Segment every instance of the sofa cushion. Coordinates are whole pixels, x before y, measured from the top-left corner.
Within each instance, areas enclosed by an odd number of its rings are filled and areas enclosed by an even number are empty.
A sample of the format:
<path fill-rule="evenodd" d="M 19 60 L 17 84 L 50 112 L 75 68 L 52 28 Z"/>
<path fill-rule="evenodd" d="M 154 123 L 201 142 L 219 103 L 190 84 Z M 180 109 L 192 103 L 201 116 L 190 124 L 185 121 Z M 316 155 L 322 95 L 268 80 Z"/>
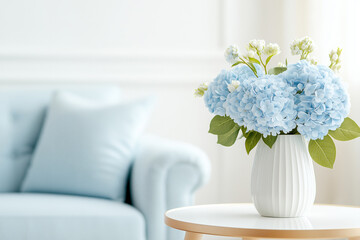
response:
<path fill-rule="evenodd" d="M 24 177 L 41 129 L 42 127 L 47 105 L 50 101 L 52 94 L 58 89 L 63 89 L 85 97 L 94 99 L 98 101 L 110 103 L 119 101 L 119 90 L 113 86 L 101 85 L 83 86 L 85 85 L 55 85 L 23 86 L 16 85 L 12 86 L 1 86 L 0 89 L 0 178 L 0 192 L 12 192 L 19 191 L 21 183 Z"/>
<path fill-rule="evenodd" d="M 127 103 L 120 103 L 103 106 L 89 102 L 67 93 L 59 93 L 53 98 L 40 139 L 27 175 L 22 188 L 24 192 L 40 192 L 72 194 L 125 200 L 126 186 L 130 168 L 137 140 L 146 124 L 152 103 L 151 99 L 142 99 Z"/>
<path fill-rule="evenodd" d="M 140 212 L 131 206 L 123 203 L 109 200 L 84 197 L 44 194 L 37 194 L 13 193 L 11 194 L 0 194 L 0 239 L 23 240 L 65 240 L 76 239 L 97 240 L 101 239 L 112 240 L 145 240 L 145 223 L 144 218 Z"/>

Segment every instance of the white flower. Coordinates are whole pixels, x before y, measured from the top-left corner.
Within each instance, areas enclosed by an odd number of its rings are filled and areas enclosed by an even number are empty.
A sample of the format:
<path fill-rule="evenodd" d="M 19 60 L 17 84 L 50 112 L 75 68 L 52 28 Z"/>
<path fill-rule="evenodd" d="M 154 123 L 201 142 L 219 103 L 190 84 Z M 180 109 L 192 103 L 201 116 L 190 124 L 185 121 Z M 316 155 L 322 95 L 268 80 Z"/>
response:
<path fill-rule="evenodd" d="M 301 59 L 304 59 L 309 53 L 313 52 L 315 47 L 314 48 L 313 40 L 309 37 L 306 36 L 306 37 L 299 39 L 295 39 L 290 45 L 290 47 L 292 55 L 301 55 Z"/>
<path fill-rule="evenodd" d="M 240 84 L 240 82 L 236 80 L 231 80 L 233 81 L 229 84 L 228 85 L 228 90 L 231 92 L 235 91 L 239 86 Z"/>
<path fill-rule="evenodd" d="M 331 59 L 332 61 L 336 61 L 338 59 L 338 55 L 337 54 L 333 54 L 335 55 L 332 55 Z"/>
<path fill-rule="evenodd" d="M 301 51 L 298 46 L 296 46 L 292 48 L 291 51 L 292 55 L 301 55 Z"/>
<path fill-rule="evenodd" d="M 308 56 L 306 59 L 307 61 L 314 65 L 317 65 L 318 64 L 318 60 L 312 56 Z"/>
<path fill-rule="evenodd" d="M 335 72 L 339 72 L 341 68 L 341 65 L 339 64 L 337 64 L 331 67 L 331 69 Z"/>
<path fill-rule="evenodd" d="M 231 45 L 226 49 L 224 54 L 225 58 L 228 63 L 233 64 L 239 61 L 239 47 L 236 45 Z"/>
<path fill-rule="evenodd" d="M 286 67 L 286 65 L 284 63 L 280 62 L 279 62 L 277 66 L 280 67 Z"/>
<path fill-rule="evenodd" d="M 200 84 L 200 85 L 196 90 L 195 88 L 194 96 L 197 97 L 202 97 L 204 94 L 206 90 L 207 92 L 208 88 L 208 82 L 207 82 Z"/>
<path fill-rule="evenodd" d="M 301 50 L 306 51 L 310 53 L 314 50 L 313 40 L 309 37 L 307 36 L 301 39 L 301 46 L 302 46 Z"/>
<path fill-rule="evenodd" d="M 276 55 L 280 53 L 280 48 L 278 44 L 269 43 L 269 45 L 268 43 L 264 49 L 264 53 L 269 56 L 271 56 Z"/>
<path fill-rule="evenodd" d="M 315 48 L 315 46 L 312 42 L 311 45 L 308 46 L 308 49 L 309 53 L 313 52 Z"/>
<path fill-rule="evenodd" d="M 299 41 L 297 40 L 293 40 L 293 41 L 290 45 L 290 47 L 292 55 L 300 55 L 301 53 L 300 49 L 299 48 Z"/>
<path fill-rule="evenodd" d="M 341 64 L 340 54 L 341 56 L 342 49 L 338 48 L 335 50 L 331 50 L 329 54 L 330 61 L 331 63 L 329 67 L 335 72 L 337 72 L 339 71 L 341 67 L 340 62 Z"/>
<path fill-rule="evenodd" d="M 246 50 L 248 51 L 244 54 L 244 58 L 248 59 L 251 58 L 255 58 L 255 54 L 256 54 L 254 50 L 248 49 L 250 50 Z"/>
<path fill-rule="evenodd" d="M 258 40 L 254 39 L 249 42 L 249 49 L 252 50 L 256 51 L 259 54 L 261 54 L 265 47 L 265 41 L 263 40 Z"/>
<path fill-rule="evenodd" d="M 332 62 L 336 62 L 337 59 L 338 61 L 339 55 L 338 57 L 337 51 L 333 50 L 332 50 L 329 55 L 331 63 Z"/>

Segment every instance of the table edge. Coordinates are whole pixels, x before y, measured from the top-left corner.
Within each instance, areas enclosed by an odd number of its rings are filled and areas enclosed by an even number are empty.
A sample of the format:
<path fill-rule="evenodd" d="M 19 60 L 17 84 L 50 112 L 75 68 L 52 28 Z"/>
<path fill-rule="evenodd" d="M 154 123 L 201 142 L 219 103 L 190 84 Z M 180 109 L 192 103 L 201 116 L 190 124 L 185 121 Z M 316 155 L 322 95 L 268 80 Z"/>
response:
<path fill-rule="evenodd" d="M 187 232 L 191 232 L 209 235 L 213 235 L 233 237 L 263 238 L 291 238 L 298 239 L 315 238 L 319 239 L 334 238 L 347 238 L 360 237 L 360 228 L 331 229 L 288 230 L 274 229 L 259 229 L 243 228 L 223 227 L 199 224 L 185 222 L 173 219 L 167 216 L 167 212 L 178 209 L 195 207 L 197 205 L 193 206 L 171 209 L 165 213 L 165 224 L 170 227 Z M 334 204 L 314 204 L 316 205 L 346 207 L 360 208 L 359 206 L 340 205 Z M 206 204 L 209 205 L 232 205 L 230 204 Z M 237 205 L 240 204 L 251 204 L 249 203 L 236 203 Z M 204 206 L 203 204 L 198 206 Z"/>

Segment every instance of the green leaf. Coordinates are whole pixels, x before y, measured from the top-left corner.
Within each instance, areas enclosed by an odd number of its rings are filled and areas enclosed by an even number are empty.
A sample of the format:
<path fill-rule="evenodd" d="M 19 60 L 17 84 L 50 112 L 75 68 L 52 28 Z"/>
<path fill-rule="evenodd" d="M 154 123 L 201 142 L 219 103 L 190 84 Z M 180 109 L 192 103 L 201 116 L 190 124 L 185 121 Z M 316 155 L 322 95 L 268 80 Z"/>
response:
<path fill-rule="evenodd" d="M 245 142 L 245 146 L 247 153 L 248 154 L 249 154 L 251 150 L 255 147 L 261 138 L 262 135 L 260 133 L 253 131 L 251 131 L 247 138 Z"/>
<path fill-rule="evenodd" d="M 240 64 L 244 64 L 244 62 L 243 61 L 239 61 L 235 63 L 232 65 L 232 67 L 236 66 Z"/>
<path fill-rule="evenodd" d="M 288 66 L 288 62 L 287 57 L 285 61 L 286 67 Z"/>
<path fill-rule="evenodd" d="M 247 128 L 244 126 L 239 127 L 241 128 L 242 133 L 245 138 L 247 138 L 250 134 L 250 133 L 254 131 L 247 131 Z"/>
<path fill-rule="evenodd" d="M 262 138 L 265 144 L 271 148 L 272 148 L 273 144 L 276 142 L 277 138 L 277 136 L 274 136 L 270 135 L 265 138 L 262 136 Z"/>
<path fill-rule="evenodd" d="M 255 72 L 253 73 L 257 73 L 257 71 L 254 65 L 252 65 L 254 64 L 250 62 L 248 64 L 253 68 L 251 69 Z"/>
<path fill-rule="evenodd" d="M 254 58 L 249 57 L 249 62 L 254 63 L 256 63 L 260 65 L 260 61 Z"/>
<path fill-rule="evenodd" d="M 266 65 L 267 65 L 273 56 L 272 54 L 271 56 L 269 56 L 266 60 L 265 66 Z"/>
<path fill-rule="evenodd" d="M 333 141 L 329 135 L 326 135 L 323 140 L 319 139 L 315 140 L 310 140 L 309 145 L 309 151 L 310 155 L 315 162 L 322 166 L 332 169 L 335 161 L 336 155 L 336 149 L 335 145 Z"/>
<path fill-rule="evenodd" d="M 240 128 L 242 132 L 242 134 L 246 139 L 248 137 L 249 133 L 250 132 L 246 132 L 247 130 L 248 129 L 244 126 L 241 126 Z"/>
<path fill-rule="evenodd" d="M 333 131 L 330 130 L 329 133 L 334 139 L 341 141 L 346 141 L 354 139 L 358 137 L 360 137 L 360 128 L 352 119 L 347 117 L 344 120 L 340 127 Z"/>
<path fill-rule="evenodd" d="M 230 131 L 225 134 L 221 135 L 218 135 L 218 139 L 217 143 L 228 147 L 233 145 L 237 139 L 238 133 L 239 135 L 240 127 L 237 125 L 235 125 Z"/>
<path fill-rule="evenodd" d="M 228 116 L 221 116 L 217 115 L 211 120 L 210 125 L 209 133 L 211 133 L 217 135 L 221 135 L 226 133 L 233 129 L 233 127 L 237 124 Z"/>
<path fill-rule="evenodd" d="M 287 70 L 287 68 L 285 67 L 275 67 L 271 69 L 268 71 L 268 73 L 273 75 L 277 75 Z"/>

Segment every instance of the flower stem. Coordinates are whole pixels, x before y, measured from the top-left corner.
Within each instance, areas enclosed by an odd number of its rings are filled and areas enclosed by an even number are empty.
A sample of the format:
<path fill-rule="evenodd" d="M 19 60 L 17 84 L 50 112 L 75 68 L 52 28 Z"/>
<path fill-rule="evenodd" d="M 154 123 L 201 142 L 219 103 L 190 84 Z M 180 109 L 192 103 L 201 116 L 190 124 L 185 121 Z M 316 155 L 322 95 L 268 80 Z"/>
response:
<path fill-rule="evenodd" d="M 259 57 L 260 62 L 264 68 L 265 75 L 266 73 L 267 75 L 267 71 L 266 66 L 263 62 L 261 57 L 261 53 L 260 55 L 258 51 L 257 50 L 257 54 Z"/>
<path fill-rule="evenodd" d="M 241 61 L 242 59 L 242 63 L 246 65 L 253 71 L 254 75 L 258 78 L 258 76 L 256 72 L 256 69 L 253 69 L 245 60 L 240 57 L 239 57 Z"/>
<path fill-rule="evenodd" d="M 310 52 L 304 51 L 301 56 L 300 59 L 300 60 L 307 59 L 307 57 L 309 53 Z"/>

